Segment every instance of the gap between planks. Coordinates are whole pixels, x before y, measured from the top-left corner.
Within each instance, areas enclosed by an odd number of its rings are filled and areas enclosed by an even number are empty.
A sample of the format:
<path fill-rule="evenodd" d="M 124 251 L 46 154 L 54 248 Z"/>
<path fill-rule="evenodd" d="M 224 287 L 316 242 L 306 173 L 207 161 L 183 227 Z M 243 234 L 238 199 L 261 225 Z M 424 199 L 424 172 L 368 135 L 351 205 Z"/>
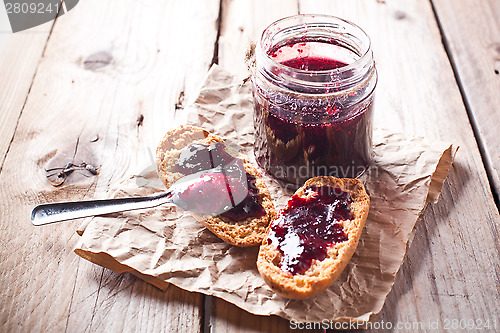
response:
<path fill-rule="evenodd" d="M 478 146 L 480 153 L 481 160 L 485 168 L 486 173 L 491 192 L 498 211 L 500 212 L 500 206 L 499 197 L 500 193 L 497 192 L 493 178 L 493 166 L 486 157 L 487 153 L 485 147 L 485 143 L 482 139 L 479 133 L 478 125 L 474 117 L 471 106 L 468 100 L 467 95 L 465 92 L 464 86 L 458 71 L 458 67 L 448 42 L 447 36 L 444 30 L 435 6 L 434 4 L 434 0 L 429 0 L 435 20 L 441 36 L 442 44 L 451 66 L 456 83 L 458 88 L 473 132 L 474 138 Z"/>
<path fill-rule="evenodd" d="M 201 314 L 201 318 L 200 329 L 201 333 L 207 333 L 212 332 L 212 327 L 213 305 L 212 307 L 213 300 L 213 296 L 209 295 L 203 295 Z M 211 63 L 209 68 L 215 64 L 219 65 L 219 42 L 221 34 L 222 27 L 223 11 L 223 0 L 219 0 L 219 4 L 218 15 L 216 23 L 217 31 L 214 43 L 214 47 L 212 59 Z"/>
<path fill-rule="evenodd" d="M 52 23 L 51 28 L 45 40 L 41 54 L 38 60 L 33 73 L 31 77 L 29 87 L 24 98 L 24 100 L 18 114 L 14 128 L 14 130 L 12 134 L 4 154 L 3 153 L 2 159 L 0 165 L 0 175 L 2 171 L 9 152 L 13 142 L 19 125 L 20 119 L 22 115 L 24 110 L 34 82 L 41 62 L 44 56 L 46 49 L 54 28 L 57 17 Z"/>
<path fill-rule="evenodd" d="M 44 57 L 48 44 L 54 30 L 56 24 L 61 15 L 59 14 L 64 10 L 62 6 L 59 11 L 54 20 L 50 21 L 50 29 L 46 38 L 44 42 L 43 48 L 32 75 L 28 89 L 17 118 L 12 135 L 10 139 L 6 150 L 2 157 L 0 164 L 0 175 L 2 171 L 9 152 L 15 137 L 19 125 L 20 119 L 22 115 L 29 97 L 34 82 L 41 62 Z M 28 33 L 37 33 L 36 28 L 32 28 Z M 63 1 L 64 6 L 64 0 Z"/>
<path fill-rule="evenodd" d="M 216 20 L 217 31 L 215 39 L 214 46 L 213 55 L 210 67 L 215 64 L 219 64 L 219 42 L 221 34 L 222 27 L 223 9 L 223 0 L 219 0 L 219 5 L 217 21 Z"/>
<path fill-rule="evenodd" d="M 18 145 L 17 147 L 18 142 L 22 140 L 22 136 L 23 134 L 21 130 L 25 128 L 23 126 L 28 122 L 29 124 L 30 113 L 33 117 L 33 113 L 43 108 L 36 105 L 32 100 L 30 101 L 32 95 L 37 89 L 37 81 L 41 87 L 40 80 L 43 73 L 43 69 L 47 69 L 45 74 L 50 74 L 50 66 L 46 65 L 46 58 L 52 56 L 48 53 L 51 53 L 51 50 L 54 51 L 54 47 L 56 47 L 51 44 L 57 44 L 57 40 L 59 37 L 59 43 L 67 35 L 62 33 L 58 35 L 58 30 L 66 30 L 61 28 L 67 24 L 71 24 L 73 21 L 73 19 L 79 21 L 78 20 L 76 15 L 70 20 L 59 21 L 58 28 L 54 30 L 54 34 L 50 40 L 50 45 L 48 37 L 44 42 L 43 48 L 44 50 L 41 54 L 46 54 L 44 58 L 43 55 L 37 63 L 32 62 L 30 68 L 32 68 L 29 73 L 29 75 L 25 76 L 29 79 L 25 81 L 26 88 L 22 92 L 23 94 L 19 100 L 17 109 L 24 111 L 22 118 L 20 114 L 19 117 L 17 113 L 12 117 L 11 126 L 10 126 L 14 131 L 14 125 L 17 118 L 19 128 L 15 131 L 16 135 L 11 142 L 12 146 L 10 149 L 11 151 L 9 155 L 9 161 L 13 160 L 13 156 L 17 150 L 19 152 Z M 107 325 L 108 327 L 112 324 L 109 320 L 105 320 L 107 315 L 111 309 L 117 309 L 112 307 L 113 304 L 109 305 L 108 303 L 112 303 L 112 299 L 110 302 L 106 303 L 110 297 L 106 297 L 105 293 L 111 292 L 107 290 L 101 290 L 101 286 L 105 284 L 106 278 L 103 279 L 103 272 L 105 277 L 108 275 L 106 269 L 105 271 L 102 267 L 97 274 L 90 273 L 88 274 L 93 276 L 96 275 L 99 277 L 96 281 L 99 285 L 97 292 L 99 293 L 94 296 L 92 294 L 88 295 L 96 298 L 96 303 L 93 304 L 93 309 L 91 323 L 91 329 L 99 329 L 99 325 Z M 68 331 L 71 330 L 71 327 L 75 328 L 75 323 L 81 322 L 78 317 L 72 316 L 72 312 L 73 308 L 79 310 L 79 302 L 85 301 L 86 295 L 84 292 L 86 289 L 90 289 L 90 287 L 86 285 L 79 290 L 77 289 L 78 293 L 75 294 L 75 285 L 78 286 L 78 281 L 76 284 L 72 286 L 71 291 L 71 301 L 70 299 L 71 306 L 71 310 L 67 313 L 68 317 L 64 318 L 61 326 L 65 327 Z M 196 313 L 193 315 L 191 314 L 195 312 L 190 310 L 195 307 L 190 305 L 196 305 L 195 311 L 197 312 L 204 306 L 197 301 L 195 302 L 191 300 L 194 297 L 189 297 L 183 296 L 182 299 L 187 299 L 186 303 L 188 308 L 186 312 L 186 317 L 192 322 L 188 325 L 192 325 L 197 328 L 199 327 L 202 320 Z M 213 53 L 213 49 L 209 46 L 213 47 L 212 36 L 210 43 L 206 43 L 206 51 L 203 55 L 203 60 L 200 56 L 199 63 L 203 62 L 203 66 L 199 66 L 203 72 L 208 70 Z M 208 9 L 213 8 L 214 10 L 210 12 L 216 15 L 208 14 L 206 15 L 204 24 L 208 27 L 210 27 L 210 34 L 215 34 L 215 26 L 212 27 L 211 23 L 217 21 L 213 18 L 216 18 L 218 13 L 217 12 L 218 2 L 212 4 L 216 6 L 207 6 Z M 172 292 L 168 295 L 175 295 L 170 297 L 170 298 L 162 296 L 160 298 L 161 302 L 156 302 L 160 305 L 157 306 L 162 306 L 166 307 L 169 302 L 164 300 L 170 299 L 175 300 L 179 298 L 182 293 L 178 292 Z M 192 94 L 194 90 L 194 85 L 197 84 L 198 80 L 202 78 L 200 71 L 197 76 L 192 76 L 195 78 L 190 80 L 193 82 L 189 82 L 190 93 Z M 30 319 L 33 325 L 45 325 L 44 321 L 49 321 L 49 324 L 52 324 L 51 319 L 49 319 L 42 321 L 41 318 L 44 316 L 40 316 L 40 319 L 35 318 L 33 320 L 34 315 L 31 315 L 32 319 Z M 103 302 L 107 307 L 105 312 L 102 310 L 98 311 L 100 306 L 96 306 L 98 300 L 99 302 L 102 294 Z M 2 176 L 7 176 L 7 171 L 12 169 L 10 163 L 5 163 L 5 167 Z M 152 127 L 150 118 L 146 114 L 146 120 L 145 124 Z M 109 187 L 110 180 L 106 178 L 102 181 L 105 183 L 104 186 Z M 135 107 L 130 107 L 130 110 L 127 109 L 129 113 L 133 115 L 135 111 Z M 108 120 L 108 123 L 111 123 L 111 121 L 118 121 L 119 117 L 113 118 L 110 117 Z M 103 129 L 105 133 L 110 132 L 108 125 L 108 128 L 104 127 Z M 113 106 L 115 101 L 111 98 L 109 99 L 112 101 L 109 101 L 110 105 Z M 28 91 L 28 88 L 30 88 L 27 97 L 27 102 L 25 99 L 26 96 L 24 91 Z M 178 82 L 174 80 L 171 85 L 175 87 Z M 86 55 L 88 50 L 83 47 L 82 46 L 82 50 L 86 52 Z M 161 118 L 161 114 L 154 119 L 160 118 L 163 119 L 167 117 Z M 114 173 L 108 176 L 114 179 Z M 155 324 L 154 320 L 151 320 L 151 325 Z M 42 44 L 37 50 L 42 50 Z M 143 94 L 148 97 L 148 91 Z M 75 127 L 79 127 L 81 125 L 76 123 Z M 79 7 L 80 9 L 85 8 L 83 5 Z M 114 310 L 115 313 L 121 312 L 118 310 Z M 39 89 L 40 96 L 43 92 Z M 138 284 L 135 282 L 138 280 L 133 280 L 134 284 Z M 137 321 L 138 326 L 142 322 Z M 118 108 L 115 108 L 121 112 L 122 110 Z M 49 304 L 46 301 L 43 305 Z M 128 128 L 124 128 L 129 130 L 129 132 L 132 131 Z M 3 156 L 4 149 L 2 149 L 2 154 Z M 78 60 L 75 55 L 74 59 Z M 184 86 L 189 84 L 183 83 Z M 174 9 L 178 9 L 176 5 Z M 158 53 L 160 53 L 160 49 L 158 49 Z M 158 321 L 162 321 L 161 317 Z M 151 111 L 152 116 L 154 111 Z M 159 121 L 154 122 L 159 124 Z M 66 266 L 71 267 L 71 264 Z M 143 284 L 140 284 L 142 289 Z M 125 298 L 125 295 L 120 298 Z M 21 312 L 20 316 L 24 315 Z M 134 319 L 129 321 L 134 322 Z M 172 40 L 177 41 L 176 38 Z M 147 313 L 143 316 L 146 317 Z M 88 43 L 94 43 L 92 41 Z M 47 49 L 47 52 L 45 52 L 45 49 Z M 72 58 L 67 61 L 71 61 Z M 33 73 L 35 73 L 34 75 L 30 75 Z M 136 120 L 134 117 L 134 123 Z M 125 123 L 126 126 L 129 123 Z M 118 125 L 118 129 L 121 129 Z M 6 140 L 6 144 L 9 140 Z M 22 285 L 19 282 L 18 285 Z M 79 296 L 78 300 L 76 296 Z M 88 308 L 92 308 L 92 304 L 91 306 Z M 103 77 L 104 75 L 99 74 Z M 81 61 L 76 61 L 79 63 Z M 131 76 L 133 74 L 128 74 Z M 111 139 L 109 140 L 113 143 Z M 91 264 L 89 262 L 88 266 Z M 148 290 L 152 288 L 151 286 Z M 75 297 L 73 300 L 73 295 Z M 186 12 L 184 9 L 184 13 Z M 31 86 L 33 87 L 31 90 Z M 159 15 L 156 16 L 159 17 Z M 153 102 L 150 103 L 153 104 Z M 134 129 L 135 132 L 135 126 Z M 4 146 L 7 147 L 7 145 Z M 114 294 L 111 295 L 114 296 Z M 174 304 L 174 302 L 171 303 Z M 45 34 L 44 37 L 45 39 Z M 124 73 L 119 73 L 122 74 Z M 56 110 L 59 111 L 61 110 Z M 10 135 L 10 130 L 9 133 Z M 65 263 L 61 264 L 62 265 Z M 122 303 L 125 304 L 127 303 Z M 73 321 L 73 326 L 72 324 Z"/>

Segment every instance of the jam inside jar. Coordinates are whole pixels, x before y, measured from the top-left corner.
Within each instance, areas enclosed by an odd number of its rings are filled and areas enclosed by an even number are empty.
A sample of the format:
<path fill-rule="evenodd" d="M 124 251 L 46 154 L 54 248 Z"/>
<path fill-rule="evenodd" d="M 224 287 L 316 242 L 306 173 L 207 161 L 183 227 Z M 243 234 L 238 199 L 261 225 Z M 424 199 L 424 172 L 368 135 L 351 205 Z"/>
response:
<path fill-rule="evenodd" d="M 307 179 L 321 175 L 355 178 L 362 174 L 370 165 L 372 150 L 372 131 L 371 118 L 374 90 L 378 79 L 368 36 L 354 24 L 335 17 L 320 15 L 297 15 L 280 20 L 272 24 L 264 31 L 256 49 L 256 63 L 253 78 L 255 143 L 254 150 L 258 164 L 276 179 L 299 186 Z"/>

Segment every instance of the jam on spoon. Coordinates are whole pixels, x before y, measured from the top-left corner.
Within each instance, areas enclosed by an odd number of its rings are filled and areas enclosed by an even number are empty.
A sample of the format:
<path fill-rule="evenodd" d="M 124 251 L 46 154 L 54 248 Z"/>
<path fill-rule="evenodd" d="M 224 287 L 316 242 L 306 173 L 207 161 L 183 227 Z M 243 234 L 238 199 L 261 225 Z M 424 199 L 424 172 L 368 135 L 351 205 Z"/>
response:
<path fill-rule="evenodd" d="M 232 156 L 226 152 L 224 143 L 216 142 L 209 145 L 194 143 L 181 153 L 174 167 L 174 171 L 188 175 L 206 170 L 210 170 L 196 181 L 192 183 L 185 189 L 179 193 L 175 193 L 177 204 L 187 210 L 202 213 L 223 213 L 219 215 L 234 221 L 242 221 L 249 217 L 261 217 L 267 213 L 259 201 L 259 191 L 255 183 L 256 178 L 244 169 L 243 161 Z"/>

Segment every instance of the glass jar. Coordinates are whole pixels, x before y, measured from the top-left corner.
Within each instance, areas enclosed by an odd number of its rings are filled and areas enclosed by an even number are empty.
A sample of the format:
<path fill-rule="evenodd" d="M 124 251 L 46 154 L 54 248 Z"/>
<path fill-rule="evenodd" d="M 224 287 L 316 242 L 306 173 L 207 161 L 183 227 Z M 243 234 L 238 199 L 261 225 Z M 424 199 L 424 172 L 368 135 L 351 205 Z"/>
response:
<path fill-rule="evenodd" d="M 253 78 L 255 144 L 254 149 L 257 163 L 276 179 L 300 186 L 306 180 L 317 175 L 328 175 L 338 177 L 358 177 L 367 169 L 371 161 L 372 149 L 372 131 L 371 118 L 374 90 L 378 80 L 369 38 L 363 30 L 354 24 L 336 17 L 321 15 L 298 15 L 276 21 L 264 31 L 256 48 L 256 61 Z"/>

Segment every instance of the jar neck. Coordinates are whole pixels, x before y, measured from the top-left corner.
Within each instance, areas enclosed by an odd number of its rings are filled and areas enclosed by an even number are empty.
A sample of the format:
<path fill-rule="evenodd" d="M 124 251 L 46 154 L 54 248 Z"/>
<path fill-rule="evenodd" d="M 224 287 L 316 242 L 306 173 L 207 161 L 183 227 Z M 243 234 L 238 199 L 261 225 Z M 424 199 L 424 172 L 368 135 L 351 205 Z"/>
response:
<path fill-rule="evenodd" d="M 363 30 L 352 23 L 335 17 L 319 15 L 297 15 L 280 20 L 272 24 L 264 31 L 256 48 L 256 74 L 261 76 L 270 83 L 282 89 L 288 90 L 293 93 L 317 95 L 316 94 L 340 95 L 347 94 L 368 84 L 376 74 L 375 66 L 369 38 Z M 283 64 L 290 60 L 306 61 L 308 57 L 312 59 L 324 59 L 334 61 L 343 65 L 336 68 L 316 69 L 312 70 L 292 67 Z"/>

